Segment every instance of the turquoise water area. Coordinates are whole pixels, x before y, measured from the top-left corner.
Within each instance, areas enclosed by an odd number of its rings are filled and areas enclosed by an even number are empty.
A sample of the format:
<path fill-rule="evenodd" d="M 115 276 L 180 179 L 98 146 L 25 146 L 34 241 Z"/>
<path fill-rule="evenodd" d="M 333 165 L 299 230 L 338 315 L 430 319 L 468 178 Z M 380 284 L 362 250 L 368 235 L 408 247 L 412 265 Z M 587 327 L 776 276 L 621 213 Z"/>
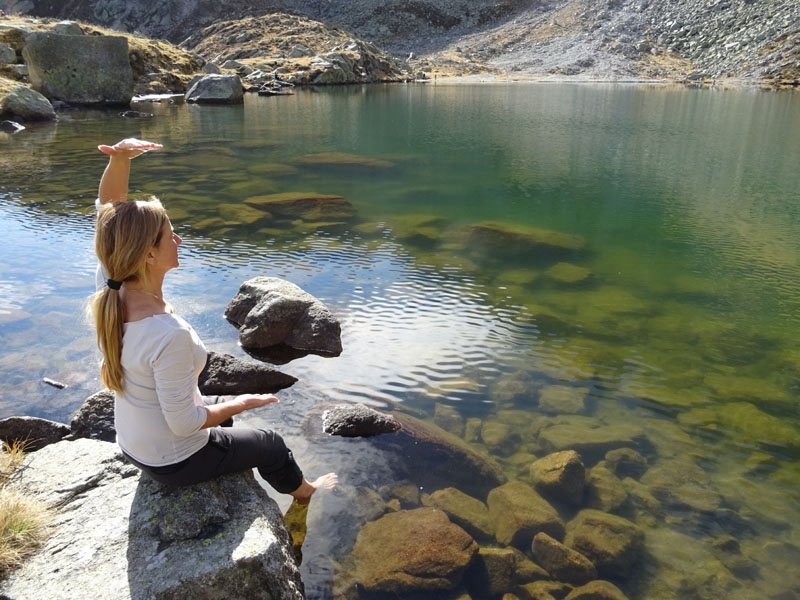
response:
<path fill-rule="evenodd" d="M 242 107 L 142 103 L 155 118 L 129 121 L 112 112 L 78 110 L 0 142 L 0 417 L 23 414 L 64 421 L 99 384 L 93 336 L 82 311 L 93 284 L 92 222 L 96 187 L 105 162 L 94 146 L 131 136 L 160 141 L 166 148 L 134 160 L 131 189 L 161 197 L 182 237 L 181 267 L 167 277 L 166 294 L 210 348 L 243 356 L 234 330 L 220 315 L 242 281 L 257 275 L 283 276 L 326 302 L 342 322 L 344 351 L 339 358 L 305 357 L 280 367 L 301 379 L 276 406 L 242 417 L 241 422 L 280 429 L 309 473 L 335 467 L 344 489 L 311 507 L 302 569 L 310 598 L 330 598 L 353 564 L 348 555 L 360 526 L 383 512 L 352 509 L 366 496 L 391 501 L 393 489 L 426 465 L 406 465 L 362 440 L 327 444 L 304 434 L 303 419 L 321 401 L 360 401 L 377 407 L 393 405 L 449 430 L 500 466 L 508 478 L 530 482 L 529 465 L 539 457 L 584 441 L 587 472 L 599 464 L 609 448 L 633 447 L 648 463 L 639 480 L 604 479 L 613 493 L 587 492 L 585 504 L 620 514 L 642 528 L 645 546 L 632 574 L 609 577 L 631 598 L 793 598 L 799 595 L 800 408 L 800 312 L 800 95 L 795 93 L 637 85 L 502 85 L 374 86 L 302 91 L 282 99 L 247 96 Z M 341 195 L 356 208 L 354 218 L 280 214 L 267 208 L 263 196 L 294 192 Z M 44 385 L 43 376 L 69 384 L 63 391 Z M 404 495 L 400 506 L 411 509 L 421 500 Z M 556 506 L 567 523 L 575 510 Z"/>

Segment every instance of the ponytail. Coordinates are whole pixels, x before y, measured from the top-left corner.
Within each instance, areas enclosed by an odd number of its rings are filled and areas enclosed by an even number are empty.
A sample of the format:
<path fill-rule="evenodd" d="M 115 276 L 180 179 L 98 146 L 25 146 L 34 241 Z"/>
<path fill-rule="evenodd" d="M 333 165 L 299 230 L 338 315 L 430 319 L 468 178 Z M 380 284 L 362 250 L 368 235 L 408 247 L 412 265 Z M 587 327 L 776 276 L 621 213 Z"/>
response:
<path fill-rule="evenodd" d="M 160 243 L 163 224 L 168 218 L 166 212 L 158 199 L 152 198 L 148 201 L 133 201 L 116 204 L 106 204 L 98 210 L 95 238 L 95 251 L 109 278 L 120 282 L 136 280 L 146 285 L 146 258 L 149 250 Z M 107 388 L 118 393 L 123 392 L 124 376 L 121 361 L 124 327 L 124 308 L 119 291 L 105 286 L 92 297 L 91 308 L 96 328 L 98 346 L 103 356 L 101 364 L 101 380 Z"/>

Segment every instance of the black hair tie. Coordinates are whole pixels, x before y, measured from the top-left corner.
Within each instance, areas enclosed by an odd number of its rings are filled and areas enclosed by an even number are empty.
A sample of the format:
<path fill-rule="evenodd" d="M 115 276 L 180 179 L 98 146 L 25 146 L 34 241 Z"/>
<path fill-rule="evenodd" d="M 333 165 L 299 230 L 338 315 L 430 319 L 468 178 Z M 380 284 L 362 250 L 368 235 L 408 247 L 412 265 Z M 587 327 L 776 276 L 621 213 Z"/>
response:
<path fill-rule="evenodd" d="M 121 287 L 122 283 L 121 281 L 117 281 L 110 279 L 107 280 L 107 285 L 110 289 L 115 290 L 119 290 Z"/>

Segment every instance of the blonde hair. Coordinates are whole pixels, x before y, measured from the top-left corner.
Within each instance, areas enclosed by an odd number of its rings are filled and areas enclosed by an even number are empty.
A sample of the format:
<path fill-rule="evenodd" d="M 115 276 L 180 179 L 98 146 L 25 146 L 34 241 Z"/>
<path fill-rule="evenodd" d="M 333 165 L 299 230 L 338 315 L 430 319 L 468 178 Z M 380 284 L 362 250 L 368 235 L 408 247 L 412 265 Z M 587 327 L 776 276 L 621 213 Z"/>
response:
<path fill-rule="evenodd" d="M 163 223 L 168 220 L 165 209 L 157 198 L 152 197 L 146 201 L 129 201 L 101 206 L 97 216 L 95 238 L 95 251 L 109 279 L 120 282 L 137 280 L 146 285 L 146 258 L 149 250 L 161 242 Z M 107 388 L 116 392 L 123 392 L 123 375 L 121 359 L 124 317 L 124 308 L 118 291 L 106 286 L 96 293 L 90 303 L 96 327 L 98 346 L 103 355 L 101 366 L 101 380 Z"/>

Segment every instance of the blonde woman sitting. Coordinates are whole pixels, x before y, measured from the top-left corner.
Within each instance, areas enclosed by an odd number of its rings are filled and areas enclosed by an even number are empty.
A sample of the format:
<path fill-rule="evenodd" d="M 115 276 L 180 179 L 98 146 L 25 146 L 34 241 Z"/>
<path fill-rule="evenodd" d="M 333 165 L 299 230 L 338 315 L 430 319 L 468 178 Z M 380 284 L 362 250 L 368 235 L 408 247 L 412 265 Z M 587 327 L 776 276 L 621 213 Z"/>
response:
<path fill-rule="evenodd" d="M 166 273 L 179 266 L 179 250 L 182 240 L 173 229 L 165 209 L 158 200 L 127 201 L 130 159 L 161 145 L 128 138 L 112 146 L 98 147 L 110 157 L 99 187 L 95 247 L 99 262 L 97 278 L 98 290 L 92 302 L 99 347 L 102 353 L 101 379 L 115 394 L 115 424 L 118 444 L 130 462 L 157 481 L 175 485 L 197 484 L 223 474 L 256 467 L 260 475 L 279 492 L 292 495 L 298 503 L 307 503 L 317 489 L 335 487 L 338 478 L 333 472 L 310 482 L 306 480 L 280 435 L 265 429 L 217 427 L 235 415 L 279 401 L 275 396 L 264 394 L 243 395 L 222 403 L 205 406 L 197 384 L 208 353 L 193 328 L 176 313 L 163 297 L 162 286 Z"/>

